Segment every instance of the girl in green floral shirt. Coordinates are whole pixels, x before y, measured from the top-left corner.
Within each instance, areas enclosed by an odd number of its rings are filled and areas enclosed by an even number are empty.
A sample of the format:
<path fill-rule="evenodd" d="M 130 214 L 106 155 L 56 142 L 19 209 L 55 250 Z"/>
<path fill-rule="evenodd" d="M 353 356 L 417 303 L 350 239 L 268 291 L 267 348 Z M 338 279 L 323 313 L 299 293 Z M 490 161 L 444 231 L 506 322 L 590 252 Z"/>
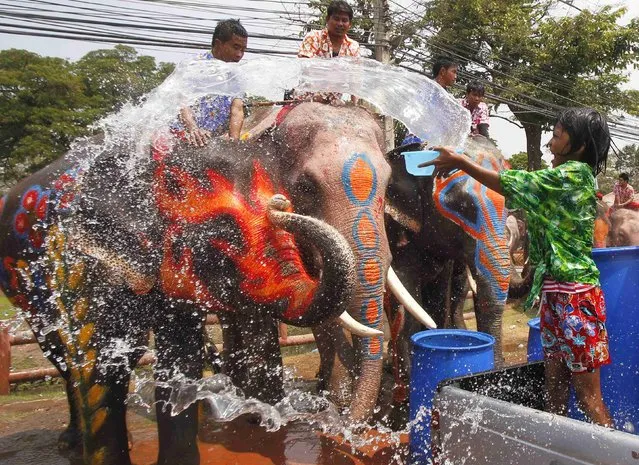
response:
<path fill-rule="evenodd" d="M 596 211 L 595 176 L 604 169 L 610 144 L 610 135 L 605 118 L 593 109 L 567 109 L 558 116 L 548 147 L 553 155 L 552 168 L 533 172 L 508 170 L 497 173 L 479 166 L 466 156 L 457 154 L 452 148 L 435 147 L 440 153 L 438 158 L 428 163 L 437 166 L 436 176 L 446 176 L 452 169 L 460 169 L 491 189 L 505 196 L 508 207 L 525 209 L 527 215 L 530 240 L 530 258 L 536 269 L 532 290 L 526 305 L 530 307 L 534 299 L 541 293 L 541 326 L 546 378 L 547 408 L 550 412 L 566 415 L 570 382 L 573 385 L 582 408 L 593 422 L 607 426 L 614 425 L 602 397 L 600 383 L 600 367 L 610 362 L 604 298 L 599 283 L 599 274 L 591 254 Z"/>

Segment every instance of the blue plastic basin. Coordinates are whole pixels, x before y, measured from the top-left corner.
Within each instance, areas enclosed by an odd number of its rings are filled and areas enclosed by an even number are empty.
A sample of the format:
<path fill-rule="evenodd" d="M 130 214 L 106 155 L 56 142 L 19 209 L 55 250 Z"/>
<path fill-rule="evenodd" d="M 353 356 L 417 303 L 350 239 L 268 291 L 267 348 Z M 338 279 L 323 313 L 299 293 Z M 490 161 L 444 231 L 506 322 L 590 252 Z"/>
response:
<path fill-rule="evenodd" d="M 636 433 L 639 428 L 639 247 L 593 249 L 593 257 L 600 272 L 600 279 L 605 297 L 607 316 L 606 326 L 609 333 L 611 364 L 601 368 L 602 391 L 604 399 L 609 408 L 614 419 L 616 428 L 631 431 L 629 424 L 633 425 Z"/>
<path fill-rule="evenodd" d="M 543 349 L 541 343 L 540 318 L 534 318 L 528 321 L 529 331 L 528 335 L 527 352 L 527 359 L 528 363 L 530 363 L 543 360 Z"/>
<path fill-rule="evenodd" d="M 427 464 L 430 459 L 430 425 L 432 402 L 437 385 L 443 380 L 494 369 L 494 349 L 495 339 L 487 334 L 473 331 L 452 329 L 436 329 L 416 333 L 411 338 L 413 348 L 410 387 L 410 419 L 412 423 L 410 434 L 411 464 Z"/>
<path fill-rule="evenodd" d="M 616 428 L 635 433 L 639 432 L 639 247 L 622 247 L 618 248 L 593 249 L 593 257 L 600 272 L 600 281 L 604 292 L 607 312 L 606 327 L 609 333 L 611 364 L 601 368 L 601 377 L 603 397 L 614 419 Z M 529 320 L 528 361 L 541 360 L 543 356 L 539 327 L 539 318 Z M 570 416 L 584 421 L 584 416 L 577 410 L 573 392 L 571 397 Z"/>

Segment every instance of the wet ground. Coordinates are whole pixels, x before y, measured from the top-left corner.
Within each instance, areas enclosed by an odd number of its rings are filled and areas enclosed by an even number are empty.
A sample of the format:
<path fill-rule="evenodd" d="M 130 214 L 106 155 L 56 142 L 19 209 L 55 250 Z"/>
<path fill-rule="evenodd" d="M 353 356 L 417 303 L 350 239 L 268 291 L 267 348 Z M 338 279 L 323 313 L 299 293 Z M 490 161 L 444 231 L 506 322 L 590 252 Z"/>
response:
<path fill-rule="evenodd" d="M 205 427 L 200 430 L 201 464 L 250 465 L 404 465 L 407 447 L 407 436 L 389 444 L 390 437 L 380 435 L 368 437 L 370 445 L 359 449 L 353 449 L 338 438 L 322 435 L 303 424 L 291 424 L 275 432 L 268 432 L 242 417 L 228 424 Z M 78 465 L 81 461 L 60 453 L 56 448 L 57 439 L 68 421 L 68 409 L 61 385 L 47 386 L 38 395 L 37 387 L 22 385 L 18 391 L 0 399 L 0 465 Z M 145 412 L 129 409 L 128 426 L 132 436 L 131 457 L 135 465 L 154 465 L 157 455 L 156 424 Z M 504 316 L 504 354 L 507 364 L 521 363 L 526 359 L 527 322 L 529 317 L 509 308 Z M 285 364 L 294 371 L 296 376 L 311 381 L 318 371 L 319 357 L 315 351 L 285 357 Z M 12 360 L 22 369 L 47 365 L 36 345 L 13 347 Z M 469 327 L 473 328 L 473 321 L 469 320 Z"/>
<path fill-rule="evenodd" d="M 370 445 L 356 450 L 338 438 L 326 436 L 314 431 L 306 424 L 290 424 L 275 432 L 268 432 L 264 429 L 251 423 L 246 416 L 229 423 L 201 427 L 199 445 L 202 465 L 379 465 L 404 464 L 408 437 L 402 436 L 399 444 L 391 444 L 384 436 L 368 434 Z M 52 465 L 79 465 L 81 461 L 78 457 L 58 452 L 56 445 L 58 437 L 66 425 L 67 417 L 66 399 L 57 398 L 12 403 L 0 406 L 0 465 L 25 465 L 43 464 Z M 127 419 L 132 438 L 131 458 L 135 465 L 153 465 L 157 456 L 156 424 L 143 414 L 130 410 Z"/>

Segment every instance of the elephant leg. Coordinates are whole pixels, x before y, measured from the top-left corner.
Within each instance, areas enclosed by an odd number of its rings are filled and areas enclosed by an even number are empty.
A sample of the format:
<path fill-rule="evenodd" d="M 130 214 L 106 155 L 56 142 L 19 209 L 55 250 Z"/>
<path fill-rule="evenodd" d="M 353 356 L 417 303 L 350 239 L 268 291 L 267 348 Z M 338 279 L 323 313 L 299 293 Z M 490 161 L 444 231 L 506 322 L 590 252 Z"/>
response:
<path fill-rule="evenodd" d="M 313 332 L 320 357 L 320 367 L 318 375 L 318 392 L 326 391 L 332 394 L 331 400 L 339 407 L 344 407 L 350 405 L 353 382 L 352 374 L 355 362 L 355 357 L 352 342 L 348 339 L 339 325 L 332 320 L 322 325 L 314 327 Z"/>
<path fill-rule="evenodd" d="M 284 397 L 283 382 L 283 367 L 279 343 L 278 324 L 276 320 L 269 316 L 262 316 L 257 313 L 248 317 L 242 311 L 237 314 L 227 314 L 219 316 L 223 329 L 224 351 L 224 366 L 223 373 L 230 377 L 233 384 L 241 389 L 247 397 L 252 397 L 264 402 L 273 404 L 278 402 Z"/>
<path fill-rule="evenodd" d="M 157 381 L 166 382 L 181 374 L 192 380 L 200 379 L 203 371 L 203 316 L 191 305 L 165 304 L 158 310 L 154 329 L 157 357 L 155 376 Z M 172 388 L 157 386 L 155 393 L 159 443 L 158 465 L 170 465 L 174 464 L 199 465 L 199 452 L 196 441 L 198 425 L 198 413 L 197 403 L 193 403 L 177 415 L 171 415 L 172 406 L 168 404 Z"/>
<path fill-rule="evenodd" d="M 79 408 L 80 408 L 78 396 L 76 396 L 74 386 L 75 381 L 71 379 L 71 371 L 64 365 L 61 362 L 66 359 L 65 354 L 65 348 L 59 335 L 57 332 L 52 332 L 44 336 L 41 335 L 37 325 L 30 321 L 30 323 L 38 339 L 44 341 L 39 343 L 43 353 L 48 354 L 47 358 L 55 367 L 59 372 L 64 381 L 69 409 L 69 422 L 67 427 L 60 435 L 58 439 L 57 446 L 60 451 L 70 451 L 77 448 L 81 450 L 82 440 L 82 432 L 80 427 Z"/>
<path fill-rule="evenodd" d="M 64 380 L 70 416 L 68 426 L 59 436 L 57 446 L 60 451 L 70 451 L 79 447 L 82 443 L 82 433 L 80 429 L 79 406 L 73 391 L 71 377 L 65 374 Z"/>
<path fill-rule="evenodd" d="M 505 306 L 505 302 L 498 302 L 495 298 L 490 283 L 482 276 L 476 276 L 477 286 L 477 297 L 475 303 L 475 313 L 477 324 L 477 330 L 491 335 L 495 338 L 494 355 L 495 363 L 495 367 L 499 367 L 503 366 L 504 362 L 502 346 L 502 319 Z"/>
<path fill-rule="evenodd" d="M 459 329 L 466 329 L 466 326 L 463 315 L 463 310 L 469 288 L 467 271 L 465 263 L 461 260 L 455 260 L 452 267 L 452 272 L 450 282 L 450 295 L 451 323 L 452 327 Z"/>
<path fill-rule="evenodd" d="M 241 386 L 246 396 L 256 398 L 263 402 L 274 404 L 284 399 L 283 378 L 283 366 L 279 342 L 278 321 L 269 316 L 255 315 L 243 320 L 240 330 L 242 347 L 241 356 L 247 360 L 243 363 L 247 373 L 245 384 Z"/>
<path fill-rule="evenodd" d="M 390 311 L 388 312 L 391 331 L 391 338 L 389 344 L 389 354 L 393 367 L 394 379 L 392 397 L 392 406 L 390 412 L 386 415 L 385 422 L 394 430 L 403 429 L 408 421 L 408 403 L 411 361 L 411 345 L 410 336 L 423 329 L 422 325 L 409 313 L 405 311 L 394 296 L 390 294 L 388 300 Z M 414 253 L 404 254 L 398 254 L 397 260 L 393 263 L 393 267 L 402 283 L 410 293 L 418 302 L 422 302 L 422 281 L 421 262 L 414 259 L 420 255 L 415 250 Z"/>
<path fill-rule="evenodd" d="M 244 353 L 240 322 L 240 318 L 235 314 L 228 313 L 224 313 L 219 315 L 223 336 L 223 352 L 222 356 L 223 364 L 223 373 L 230 378 L 233 384 L 241 388 L 247 384 L 248 371 L 247 366 L 247 358 Z"/>

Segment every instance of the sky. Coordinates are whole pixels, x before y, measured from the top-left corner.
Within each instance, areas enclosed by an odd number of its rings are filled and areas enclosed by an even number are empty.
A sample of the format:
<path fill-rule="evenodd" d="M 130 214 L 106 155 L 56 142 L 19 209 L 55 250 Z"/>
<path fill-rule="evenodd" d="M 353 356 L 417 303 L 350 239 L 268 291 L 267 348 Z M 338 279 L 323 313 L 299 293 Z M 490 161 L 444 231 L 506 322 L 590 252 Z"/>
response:
<path fill-rule="evenodd" d="M 292 0 L 200 0 L 207 5 L 206 9 L 195 7 L 193 3 L 185 4 L 183 10 L 156 1 L 136 0 L 60 0 L 56 2 L 40 2 L 36 0 L 9 0 L 0 9 L 0 15 L 4 10 L 23 11 L 28 8 L 31 12 L 35 3 L 41 5 L 41 10 L 49 9 L 56 12 L 56 4 L 73 5 L 77 8 L 96 8 L 111 12 L 123 5 L 152 13 L 156 18 L 162 14 L 161 24 L 191 26 L 212 31 L 218 19 L 239 16 L 250 34 L 267 34 L 287 36 L 297 36 L 302 29 L 292 24 L 291 18 L 308 19 L 309 15 Z M 94 49 L 112 47 L 113 44 L 7 34 L 0 32 L 0 49 L 16 48 L 29 50 L 44 56 L 54 56 L 75 60 Z M 490 133 L 506 156 L 526 150 L 526 142 L 523 130 L 497 116 L 510 117 L 510 113 L 502 104 L 491 119 Z M 201 50 L 193 49 L 163 49 L 150 46 L 135 46 L 139 53 L 153 56 L 159 61 L 177 62 L 188 59 Z M 628 11 L 622 23 L 639 16 L 639 0 L 571 0 L 576 8 L 595 8 L 606 5 L 625 6 Z M 249 47 L 295 51 L 298 44 L 294 41 L 272 41 L 251 37 L 249 41 Z M 414 9 L 413 0 L 390 0 L 391 8 L 402 12 L 402 6 Z M 629 70 L 631 77 L 628 88 L 639 89 L 639 70 Z M 206 35 L 186 34 L 180 35 L 203 43 L 210 43 L 210 33 Z M 577 12 L 572 6 L 566 5 L 555 14 L 569 14 Z M 550 134 L 543 134 L 542 144 L 550 138 Z M 617 145 L 624 146 L 627 142 L 617 139 Z M 244 59 L 250 59 L 256 55 L 248 53 Z M 181 11 L 190 18 L 179 18 Z M 550 159 L 550 155 L 546 153 L 544 158 Z"/>

